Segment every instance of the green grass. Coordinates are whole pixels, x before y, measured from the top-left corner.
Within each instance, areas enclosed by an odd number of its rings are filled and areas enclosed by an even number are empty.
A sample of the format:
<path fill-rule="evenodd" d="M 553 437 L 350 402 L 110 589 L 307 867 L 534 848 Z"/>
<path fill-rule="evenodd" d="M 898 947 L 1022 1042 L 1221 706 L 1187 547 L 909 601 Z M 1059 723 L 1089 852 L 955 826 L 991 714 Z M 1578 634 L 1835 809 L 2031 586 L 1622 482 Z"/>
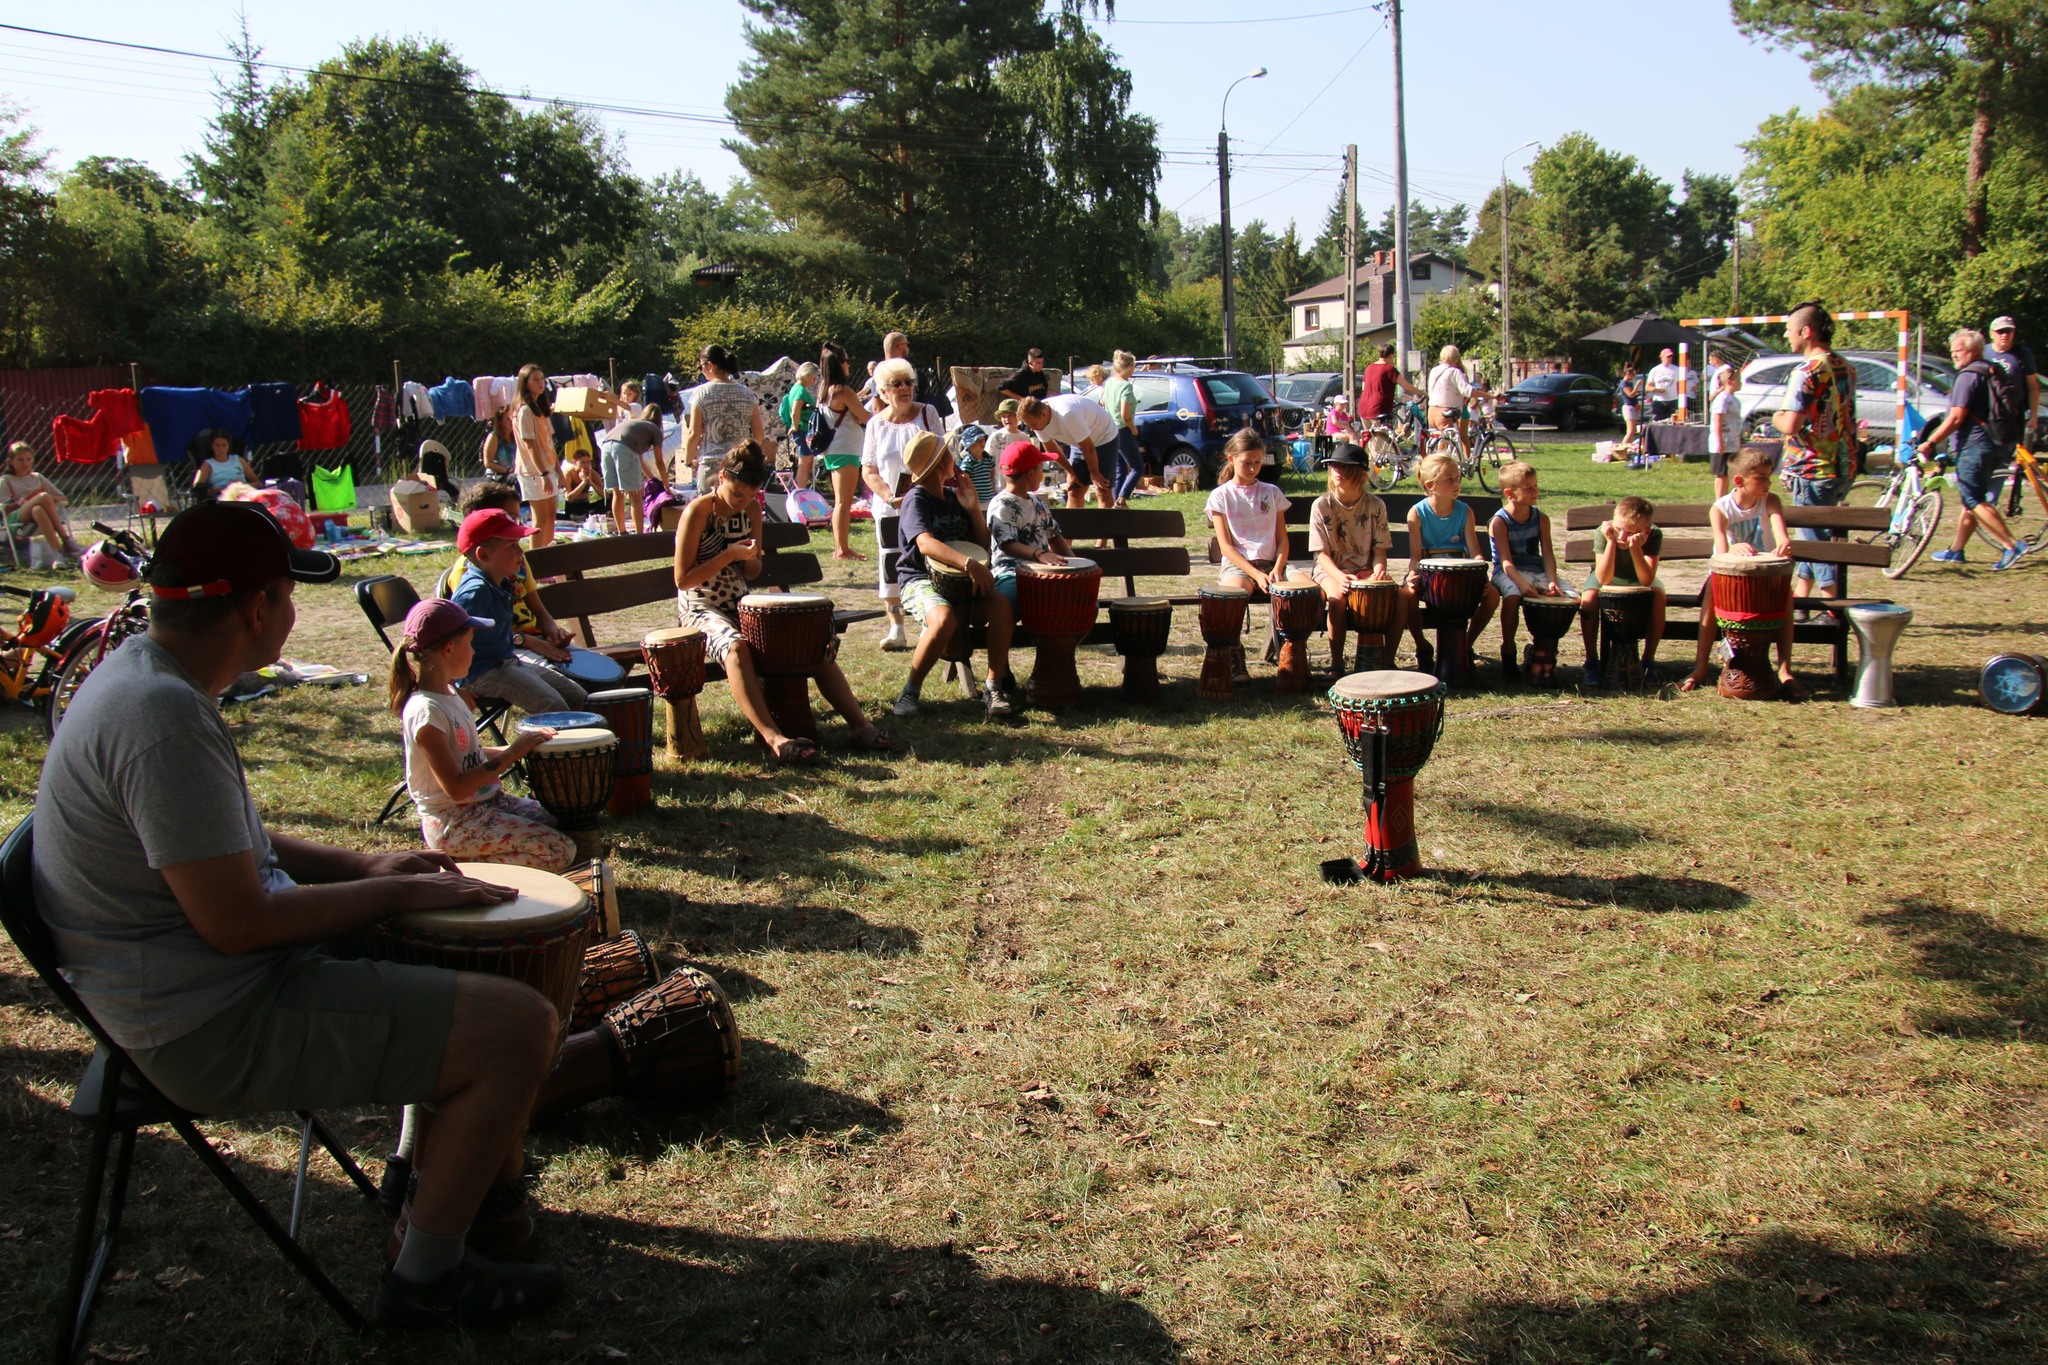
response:
<path fill-rule="evenodd" d="M 1800 653 L 1806 705 L 1480 688 L 1458 696 L 1416 796 L 1426 878 L 1391 887 L 1324 888 L 1315 865 L 1359 844 L 1357 789 L 1326 706 L 1254 684 L 1229 708 L 1196 701 L 1193 619 L 1177 619 L 1166 701 L 1148 709 L 1117 700 L 1113 654 L 1083 651 L 1086 705 L 1001 728 L 953 699 L 892 725 L 905 752 L 787 773 L 763 766 L 722 693 L 703 698 L 712 761 L 657 775 L 658 806 L 616 826 L 625 916 L 669 959 L 702 963 L 732 992 L 748 1049 L 739 1091 L 716 1108 L 667 1114 L 607 1102 L 537 1137 L 544 1230 L 575 1280 L 571 1303 L 528 1327 L 476 1340 L 377 1341 L 379 1359 L 847 1361 L 1967 1361 L 2042 1357 L 2047 1012 L 2039 719 L 2001 719 L 1974 704 L 1975 669 L 1999 649 L 2040 648 L 2048 569 L 1855 578 L 1916 608 L 1898 652 L 1900 711 L 1849 709 L 1813 648 Z M 170 1142 L 143 1140 L 130 1228 L 93 1340 L 152 1349 L 150 1359 L 357 1360 L 373 1348 L 346 1337 Z M 60 1281 L 83 1142 L 62 1110 L 86 1049 L 11 952 L 0 952 L 7 1194 L 0 1196 L 0 1351 L 39 1352 Z M 260 805 L 277 828 L 361 847 L 401 847 L 416 827 L 365 828 L 399 766 L 392 723 L 371 688 L 289 695 L 230 712 Z M 1706 498 L 1705 469 L 1590 466 L 1583 445 L 1538 454 L 1548 511 L 1633 490 L 1665 502 Z M 368 1294 L 383 1227 L 321 1168 L 311 1243 L 352 1293 Z M 347 584 L 305 592 L 291 653 L 374 672 L 380 664 Z M 276 1197 L 287 1189 L 291 1133 L 256 1122 L 214 1124 Z M 842 651 L 858 694 L 877 710 L 901 683 L 903 657 L 877 653 L 870 623 Z M 0 817 L 27 810 L 42 748 L 33 733 L 0 733 Z M 365 1157 L 392 1138 L 388 1114 L 341 1116 Z M 866 574 L 826 563 L 831 593 L 864 605 Z M 423 583 L 439 558 L 397 562 Z"/>

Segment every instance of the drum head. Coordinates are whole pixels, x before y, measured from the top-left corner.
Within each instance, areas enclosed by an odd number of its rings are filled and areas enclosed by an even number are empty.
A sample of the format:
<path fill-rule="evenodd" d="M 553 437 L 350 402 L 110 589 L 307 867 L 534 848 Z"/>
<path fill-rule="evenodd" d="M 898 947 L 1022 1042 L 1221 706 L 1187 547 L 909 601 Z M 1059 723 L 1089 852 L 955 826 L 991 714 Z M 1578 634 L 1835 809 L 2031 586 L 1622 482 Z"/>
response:
<path fill-rule="evenodd" d="M 1166 597 L 1140 597 L 1109 598 L 1106 604 L 1111 611 L 1147 611 L 1170 610 L 1172 604 Z"/>
<path fill-rule="evenodd" d="M 1632 598 L 1652 594 L 1655 590 L 1647 585 L 1629 584 L 1609 584 L 1598 587 L 1598 595 L 1603 598 Z"/>
<path fill-rule="evenodd" d="M 1458 556 L 1424 558 L 1418 562 L 1418 567 L 1425 570 L 1442 571 L 1470 571 L 1475 568 L 1484 569 L 1487 565 L 1487 560 Z"/>
<path fill-rule="evenodd" d="M 1794 571 L 1793 561 L 1785 557 L 1761 554 L 1753 555 L 1715 554 L 1708 559 L 1709 572 L 1734 576 L 1791 576 Z"/>
<path fill-rule="evenodd" d="M 562 665 L 563 671 L 587 687 L 592 684 L 601 685 L 618 681 L 626 676 L 625 668 L 604 654 L 579 647 L 571 647 L 569 660 Z"/>
<path fill-rule="evenodd" d="M 1018 573 L 1029 575 L 1066 575 L 1087 573 L 1099 569 L 1095 560 L 1080 557 L 1068 557 L 1064 565 L 1051 565 L 1036 561 L 1018 561 L 1017 568 Z"/>
<path fill-rule="evenodd" d="M 1988 707 L 2003 714 L 2018 715 L 2030 713 L 2041 705 L 2044 688 L 2044 680 L 2039 655 L 2005 654 L 1993 658 L 1985 665 L 1980 678 L 1980 694 Z"/>
<path fill-rule="evenodd" d="M 395 917 L 396 923 L 406 929 L 453 938 L 489 940 L 555 929 L 583 914 L 589 902 L 584 892 L 564 876 L 518 865 L 460 861 L 456 866 L 462 875 L 519 891 L 518 899 L 501 904 L 414 911 Z"/>
<path fill-rule="evenodd" d="M 974 542 L 963 540 L 951 540 L 946 542 L 948 547 L 968 560 L 986 565 L 990 562 L 989 552 L 982 546 Z M 933 569 L 944 567 L 934 564 Z"/>
<path fill-rule="evenodd" d="M 803 593 L 757 592 L 746 594 L 739 599 L 738 606 L 758 610 L 794 610 L 831 608 L 831 599 L 819 594 Z"/>
<path fill-rule="evenodd" d="M 1248 590 L 1215 586 L 1206 586 L 1199 589 L 1198 595 L 1202 598 L 1232 602 L 1239 601 L 1249 602 L 1251 594 Z"/>
<path fill-rule="evenodd" d="M 586 727 L 559 731 L 551 738 L 544 741 L 535 749 L 535 753 L 559 756 L 579 752 L 617 746 L 619 740 L 611 730 L 597 727 Z"/>
<path fill-rule="evenodd" d="M 1442 690 L 1442 683 L 1434 675 L 1408 670 L 1377 670 L 1350 674 L 1338 679 L 1331 689 L 1334 695 L 1357 701 L 1393 699 L 1421 695 Z"/>
<path fill-rule="evenodd" d="M 651 689 L 640 687 L 631 687 L 588 693 L 588 700 L 593 703 L 616 705 L 629 705 L 644 699 L 651 703 L 652 695 Z"/>
<path fill-rule="evenodd" d="M 605 728 L 605 718 L 597 712 L 577 710 L 536 713 L 529 714 L 518 722 L 517 732 L 522 733 L 539 728 L 553 729 L 560 732 L 586 728 Z"/>
<path fill-rule="evenodd" d="M 658 646 L 669 643 L 681 641 L 693 636 L 701 636 L 703 632 L 697 627 L 679 627 L 654 630 L 642 635 L 642 646 Z"/>
<path fill-rule="evenodd" d="M 1401 585 L 1395 579 L 1365 579 L 1351 578 L 1346 583 L 1347 591 L 1382 592 L 1397 592 Z"/>

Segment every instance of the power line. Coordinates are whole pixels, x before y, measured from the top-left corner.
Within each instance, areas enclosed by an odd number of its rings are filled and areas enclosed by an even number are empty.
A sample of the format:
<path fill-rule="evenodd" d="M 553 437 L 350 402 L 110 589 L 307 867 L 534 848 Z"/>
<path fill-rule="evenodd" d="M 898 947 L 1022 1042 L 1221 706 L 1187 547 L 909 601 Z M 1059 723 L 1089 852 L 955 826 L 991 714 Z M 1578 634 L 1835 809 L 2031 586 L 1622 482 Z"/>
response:
<path fill-rule="evenodd" d="M 1360 13 L 1375 8 L 1370 5 L 1309 14 L 1270 16 L 1257 18 L 1216 20 L 1135 20 L 1112 16 L 1108 21 L 1111 25 L 1180 26 L 1218 26 L 1251 25 L 1311 20 Z"/>
<path fill-rule="evenodd" d="M 1318 92 L 1260 149 L 1261 153 L 1271 148 L 1278 138 L 1294 126 L 1330 89 L 1386 27 L 1386 19 L 1374 30 L 1345 63 L 1338 69 Z"/>

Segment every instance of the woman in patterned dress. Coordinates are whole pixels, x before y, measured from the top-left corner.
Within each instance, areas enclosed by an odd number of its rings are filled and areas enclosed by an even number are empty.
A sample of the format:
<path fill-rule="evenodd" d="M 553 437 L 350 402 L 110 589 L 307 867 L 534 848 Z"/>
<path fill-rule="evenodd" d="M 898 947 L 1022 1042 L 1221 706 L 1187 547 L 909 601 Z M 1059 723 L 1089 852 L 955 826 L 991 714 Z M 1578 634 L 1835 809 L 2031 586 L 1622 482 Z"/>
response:
<path fill-rule="evenodd" d="M 733 447 L 719 462 L 719 472 L 710 490 L 687 504 L 677 529 L 674 575 L 677 589 L 679 625 L 703 631 L 708 658 L 721 664 L 736 705 L 778 762 L 815 762 L 819 750 L 807 739 L 782 734 L 768 708 L 755 665 L 738 625 L 738 601 L 751 590 L 748 580 L 759 573 L 763 560 L 763 529 L 759 493 L 767 478 L 767 460 L 760 445 L 749 439 Z M 858 748 L 883 751 L 893 747 L 889 734 L 867 717 L 835 659 L 828 657 L 815 674 L 819 691 L 852 729 L 851 743 Z"/>

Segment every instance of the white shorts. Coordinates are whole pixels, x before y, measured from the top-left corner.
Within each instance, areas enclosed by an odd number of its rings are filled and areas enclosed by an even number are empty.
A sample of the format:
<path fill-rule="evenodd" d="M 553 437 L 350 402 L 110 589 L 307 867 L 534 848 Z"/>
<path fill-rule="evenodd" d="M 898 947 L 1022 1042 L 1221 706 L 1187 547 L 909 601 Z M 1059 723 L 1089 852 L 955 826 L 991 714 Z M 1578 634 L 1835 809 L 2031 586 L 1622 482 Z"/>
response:
<path fill-rule="evenodd" d="M 1522 590 L 1505 571 L 1497 569 L 1492 573 L 1492 582 L 1498 593 L 1504 597 L 1522 595 Z M 1538 571 L 1522 575 L 1540 592 L 1557 585 L 1547 574 Z"/>
<path fill-rule="evenodd" d="M 544 503 L 558 500 L 562 489 L 559 467 L 539 475 L 531 476 L 521 473 L 517 478 L 522 499 L 529 503 Z"/>

